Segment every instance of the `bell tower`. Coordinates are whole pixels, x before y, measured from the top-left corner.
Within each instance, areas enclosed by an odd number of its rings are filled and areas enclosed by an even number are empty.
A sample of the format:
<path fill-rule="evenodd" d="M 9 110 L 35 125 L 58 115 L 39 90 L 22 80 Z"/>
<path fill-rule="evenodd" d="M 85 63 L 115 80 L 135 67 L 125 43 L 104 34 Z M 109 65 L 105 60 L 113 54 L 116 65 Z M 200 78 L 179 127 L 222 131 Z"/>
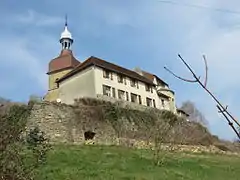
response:
<path fill-rule="evenodd" d="M 55 58 L 50 61 L 49 64 L 48 72 L 47 72 L 49 79 L 48 91 L 45 97 L 44 96 L 44 100 L 49 101 L 56 101 L 59 95 L 59 86 L 56 82 L 57 80 L 61 78 L 68 73 L 73 70 L 76 66 L 80 64 L 80 62 L 73 56 L 72 49 L 73 40 L 72 35 L 68 29 L 68 26 L 67 17 L 66 15 L 64 29 L 62 33 L 61 34 L 60 39 L 59 41 L 62 47 L 61 51 L 58 57 Z"/>
<path fill-rule="evenodd" d="M 62 50 L 71 50 L 71 47 L 73 43 L 73 39 L 71 34 L 68 29 L 67 19 L 67 15 L 65 18 L 65 27 L 63 32 L 61 33 L 60 42 L 62 45 Z"/>

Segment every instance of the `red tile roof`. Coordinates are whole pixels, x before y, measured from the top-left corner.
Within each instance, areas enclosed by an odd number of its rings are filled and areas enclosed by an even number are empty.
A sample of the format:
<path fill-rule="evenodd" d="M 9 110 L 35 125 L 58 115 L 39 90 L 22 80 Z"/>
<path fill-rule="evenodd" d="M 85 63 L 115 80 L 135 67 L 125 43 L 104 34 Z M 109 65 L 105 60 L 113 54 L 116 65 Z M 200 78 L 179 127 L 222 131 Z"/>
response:
<path fill-rule="evenodd" d="M 132 78 L 148 84 L 154 85 L 152 81 L 145 77 L 140 75 L 134 71 L 130 70 L 106 61 L 98 58 L 92 56 L 86 60 L 75 68 L 70 72 L 55 82 L 60 82 L 83 70 L 86 68 L 95 65 L 93 66 L 101 67 L 101 68 L 109 70 L 114 72 L 119 73 Z"/>
<path fill-rule="evenodd" d="M 49 65 L 49 69 L 47 74 L 51 74 L 51 73 L 59 71 L 65 69 L 72 69 L 76 67 L 76 66 L 80 64 L 80 62 L 73 56 L 72 51 L 68 50 L 62 50 L 60 55 L 56 58 L 50 61 Z"/>
<path fill-rule="evenodd" d="M 156 77 L 158 81 L 159 81 L 164 84 L 168 86 L 168 84 L 158 77 L 158 76 L 145 71 L 142 71 L 144 77 L 148 78 L 149 80 L 154 81 L 154 77 Z"/>

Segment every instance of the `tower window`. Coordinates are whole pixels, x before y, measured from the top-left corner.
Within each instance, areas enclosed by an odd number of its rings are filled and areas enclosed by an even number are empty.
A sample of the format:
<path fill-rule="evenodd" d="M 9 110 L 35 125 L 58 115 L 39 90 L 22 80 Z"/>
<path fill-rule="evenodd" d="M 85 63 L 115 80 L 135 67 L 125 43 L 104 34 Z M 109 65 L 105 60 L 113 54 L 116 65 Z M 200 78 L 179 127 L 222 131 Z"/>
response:
<path fill-rule="evenodd" d="M 55 81 L 56 83 L 56 87 L 59 88 L 59 83 L 56 82 L 57 81 L 60 79 L 58 78 L 57 77 Z"/>

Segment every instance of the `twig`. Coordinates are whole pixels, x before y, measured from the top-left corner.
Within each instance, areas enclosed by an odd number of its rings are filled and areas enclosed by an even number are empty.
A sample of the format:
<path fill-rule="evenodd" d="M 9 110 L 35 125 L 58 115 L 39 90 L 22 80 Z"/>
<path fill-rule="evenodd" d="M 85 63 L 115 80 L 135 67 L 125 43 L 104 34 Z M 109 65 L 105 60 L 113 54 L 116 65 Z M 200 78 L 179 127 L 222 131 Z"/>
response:
<path fill-rule="evenodd" d="M 192 68 L 186 62 L 181 56 L 179 53 L 178 56 L 188 69 L 192 74 L 194 78 L 194 80 L 190 80 L 183 78 L 179 76 L 178 76 L 168 69 L 169 68 L 164 67 L 166 70 L 179 79 L 187 82 L 196 83 L 196 82 L 199 83 L 202 88 L 217 102 L 217 107 L 224 116 L 228 122 L 229 124 L 232 128 L 239 138 L 240 140 L 240 135 L 237 131 L 233 125 L 233 124 L 227 116 L 229 116 L 240 128 L 240 123 L 228 112 L 227 107 L 225 108 L 220 102 L 213 94 L 210 90 L 207 89 L 208 71 L 207 61 L 205 55 L 203 55 L 203 59 L 205 64 L 205 77 L 204 84 L 200 81 L 200 77 L 197 77 L 197 76 L 194 72 Z"/>
<path fill-rule="evenodd" d="M 205 65 L 205 79 L 204 86 L 207 87 L 208 75 L 208 69 L 206 57 L 204 54 L 203 57 Z"/>
<path fill-rule="evenodd" d="M 234 126 L 232 122 L 230 120 L 225 113 L 226 111 L 226 109 L 221 109 L 221 108 L 218 104 L 217 107 L 219 109 L 219 113 L 221 113 L 225 118 L 228 122 L 229 126 L 231 126 L 234 131 L 237 135 L 240 140 L 240 135 L 237 130 Z"/>
<path fill-rule="evenodd" d="M 197 80 L 192 80 L 183 78 L 179 76 L 178 76 L 175 74 L 170 70 L 166 67 L 163 68 L 165 69 L 174 76 L 179 79 L 187 82 L 191 82 L 192 83 L 197 82 Z M 200 77 L 199 76 L 199 78 L 200 78 Z"/>

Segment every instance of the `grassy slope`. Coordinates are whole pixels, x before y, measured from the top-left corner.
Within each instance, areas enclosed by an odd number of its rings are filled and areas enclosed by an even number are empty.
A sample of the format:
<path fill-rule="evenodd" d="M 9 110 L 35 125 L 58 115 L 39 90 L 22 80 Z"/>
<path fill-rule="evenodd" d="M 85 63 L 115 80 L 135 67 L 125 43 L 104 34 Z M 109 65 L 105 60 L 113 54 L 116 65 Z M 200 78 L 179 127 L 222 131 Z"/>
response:
<path fill-rule="evenodd" d="M 169 180 L 187 179 L 196 180 L 225 180 L 240 179 L 240 158 L 231 156 L 209 155 L 195 155 L 175 153 L 174 155 L 167 155 L 166 163 L 161 167 L 154 166 L 152 160 L 152 152 L 145 150 L 136 150 L 117 147 L 95 146 L 57 146 L 50 154 L 48 162 L 41 170 L 41 175 L 40 179 L 63 180 L 75 180 L 94 179 L 98 180 L 123 179 L 128 180 L 132 179 L 139 180 L 156 180 L 160 179 Z"/>

